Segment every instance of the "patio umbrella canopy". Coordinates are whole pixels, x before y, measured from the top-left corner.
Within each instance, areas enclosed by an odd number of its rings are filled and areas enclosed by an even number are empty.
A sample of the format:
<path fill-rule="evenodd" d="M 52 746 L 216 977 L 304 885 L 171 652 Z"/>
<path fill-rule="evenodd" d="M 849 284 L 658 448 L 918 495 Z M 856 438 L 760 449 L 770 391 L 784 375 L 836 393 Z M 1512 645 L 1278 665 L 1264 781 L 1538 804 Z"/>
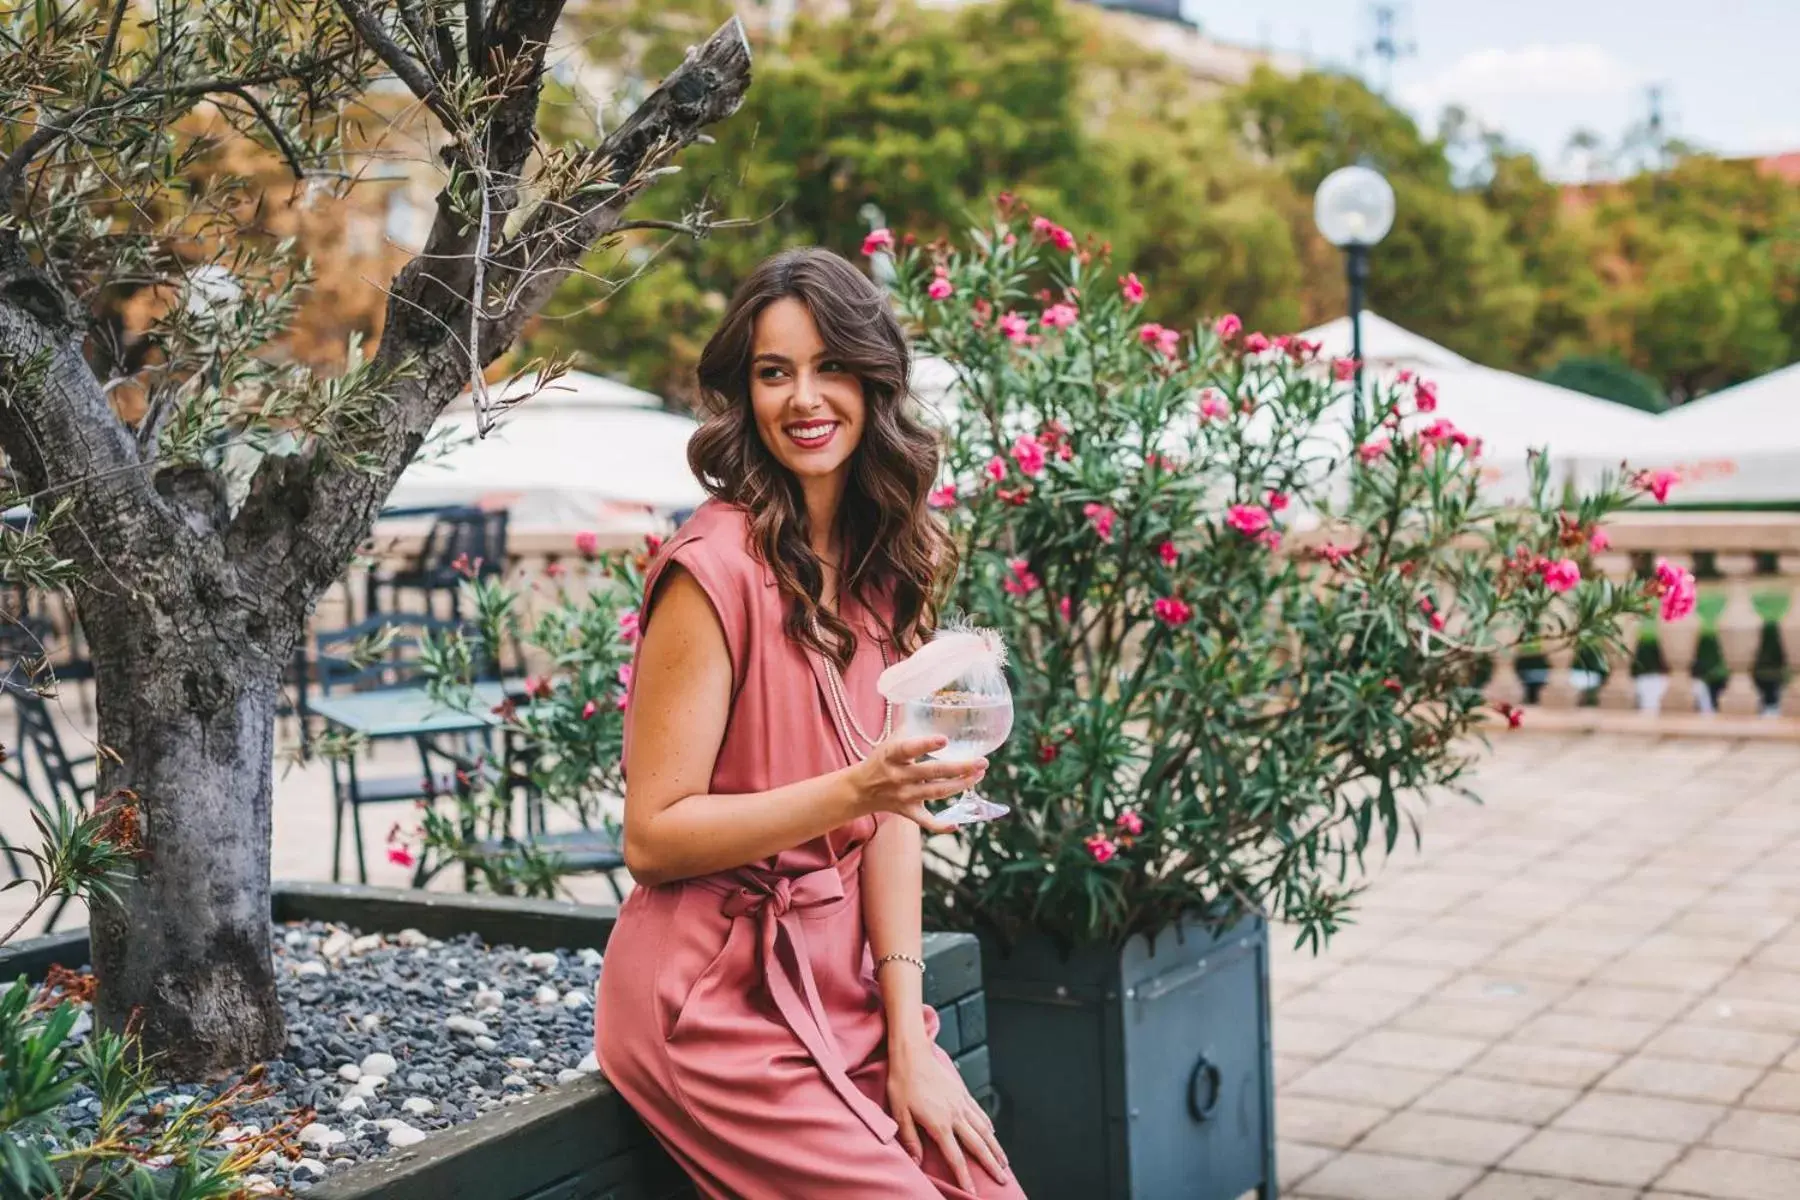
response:
<path fill-rule="evenodd" d="M 706 495 L 688 468 L 685 449 L 697 423 L 687 417 L 662 411 L 655 396 L 590 376 L 571 382 L 567 377 L 518 405 L 485 437 L 478 436 L 474 411 L 464 405 L 444 414 L 421 455 L 403 474 L 389 500 L 391 508 L 454 504 L 510 509 L 515 528 L 587 528 L 612 524 L 631 511 L 665 514 L 697 506 Z"/>
<path fill-rule="evenodd" d="M 1683 503 L 1772 503 L 1800 501 L 1800 364 L 1795 364 L 1682 406 L 1657 418 L 1654 436 L 1632 455 L 1634 465 L 1675 470 L 1681 478 L 1674 498 Z"/>

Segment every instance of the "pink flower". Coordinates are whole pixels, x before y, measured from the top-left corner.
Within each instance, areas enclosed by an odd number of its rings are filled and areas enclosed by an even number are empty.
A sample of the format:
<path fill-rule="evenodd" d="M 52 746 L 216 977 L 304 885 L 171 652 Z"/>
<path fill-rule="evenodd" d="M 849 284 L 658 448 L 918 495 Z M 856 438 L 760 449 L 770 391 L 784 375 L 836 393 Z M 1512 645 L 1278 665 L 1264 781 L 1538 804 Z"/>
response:
<path fill-rule="evenodd" d="M 928 506 L 933 509 L 940 510 L 954 508 L 958 501 L 958 493 L 955 484 L 948 484 L 932 491 L 927 499 Z"/>
<path fill-rule="evenodd" d="M 404 845 L 389 845 L 386 851 L 386 857 L 390 863 L 405 868 L 410 868 L 415 865 L 416 859 L 412 851 Z"/>
<path fill-rule="evenodd" d="M 1112 542 L 1117 513 L 1107 506 L 1096 503 L 1089 503 L 1083 509 L 1084 516 L 1090 521 L 1101 540 L 1108 543 Z"/>
<path fill-rule="evenodd" d="M 1000 333 L 1014 344 L 1022 344 L 1030 337 L 1028 320 L 1023 315 L 1010 311 L 1000 316 L 997 326 Z"/>
<path fill-rule="evenodd" d="M 1261 534 L 1270 528 L 1272 521 L 1271 513 L 1262 506 L 1237 504 L 1230 507 L 1227 514 L 1227 524 L 1245 536 L 1253 537 Z"/>
<path fill-rule="evenodd" d="M 1173 569 L 1179 558 L 1179 552 L 1172 541 L 1165 540 L 1158 548 L 1158 555 L 1165 567 Z"/>
<path fill-rule="evenodd" d="M 1006 477 L 1007 469 L 1005 460 L 998 456 L 994 456 L 984 465 L 984 473 L 990 481 L 997 483 L 1001 481 Z"/>
<path fill-rule="evenodd" d="M 1040 476 L 1045 468 L 1046 458 L 1043 446 L 1036 438 L 1021 435 L 1015 442 L 1011 452 L 1011 456 L 1021 472 L 1028 477 L 1034 478 Z"/>
<path fill-rule="evenodd" d="M 1214 323 L 1213 332 L 1221 341 L 1229 341 L 1238 336 L 1242 328 L 1242 323 L 1238 316 L 1229 313 L 1219 317 Z"/>
<path fill-rule="evenodd" d="M 1435 383 L 1420 379 L 1415 386 L 1415 400 L 1417 411 L 1424 413 L 1430 413 L 1436 410 L 1438 402 L 1437 389 Z"/>
<path fill-rule="evenodd" d="M 597 711 L 597 705 L 595 701 L 591 699 L 586 701 L 581 711 L 581 715 L 584 720 L 588 720 L 593 718 Z"/>
<path fill-rule="evenodd" d="M 881 228 L 873 231 L 866 236 L 862 244 L 862 255 L 867 256 L 872 256 L 881 251 L 891 251 L 895 244 L 894 236 L 890 230 L 885 228 Z"/>
<path fill-rule="evenodd" d="M 1433 630 L 1441 631 L 1445 628 L 1446 620 L 1443 614 L 1436 611 L 1433 603 L 1429 597 L 1422 597 L 1419 602 L 1419 608 L 1421 612 L 1427 619 Z"/>
<path fill-rule="evenodd" d="M 927 294 L 930 299 L 940 301 L 947 299 L 954 294 L 954 288 L 949 279 L 939 276 L 931 281 L 927 289 Z"/>
<path fill-rule="evenodd" d="M 1071 232 L 1046 218 L 1039 216 L 1032 221 L 1033 233 L 1048 240 L 1060 250 L 1067 251 L 1074 249 L 1075 240 Z"/>
<path fill-rule="evenodd" d="M 1280 533 L 1275 528 L 1270 528 L 1263 531 L 1255 540 L 1271 552 L 1278 551 L 1281 545 L 1282 538 Z"/>
<path fill-rule="evenodd" d="M 589 559 L 596 557 L 598 550 L 598 534 L 592 531 L 582 531 L 575 534 L 574 545 L 578 553 Z"/>
<path fill-rule="evenodd" d="M 1692 572 L 1665 559 L 1659 559 L 1656 564 L 1656 578 L 1662 589 L 1661 600 L 1661 618 L 1667 622 L 1677 621 L 1689 615 L 1694 609 L 1696 602 L 1696 591 L 1695 578 Z"/>
<path fill-rule="evenodd" d="M 664 538 L 654 533 L 645 535 L 645 547 L 648 554 L 654 556 L 659 552 L 664 543 Z"/>
<path fill-rule="evenodd" d="M 559 560 L 552 560 L 546 563 L 545 570 L 546 575 L 552 579 L 561 579 L 567 572 L 567 566 Z"/>
<path fill-rule="evenodd" d="M 1403 384 L 1412 382 L 1415 377 L 1415 373 L 1409 369 L 1402 369 L 1396 372 L 1396 382 Z"/>
<path fill-rule="evenodd" d="M 1447 442 L 1462 447 L 1470 447 L 1472 440 L 1469 435 L 1459 430 L 1448 419 L 1439 418 L 1418 433 L 1420 440 L 1428 445 L 1435 447 Z"/>
<path fill-rule="evenodd" d="M 632 684 L 634 676 L 634 668 L 632 664 L 626 663 L 619 668 L 617 678 L 621 688 L 628 690 Z"/>
<path fill-rule="evenodd" d="M 1650 472 L 1641 473 L 1637 478 L 1636 483 L 1639 488 L 1650 493 L 1658 503 L 1665 503 L 1670 490 L 1680 479 L 1679 473 L 1672 470 L 1663 469 Z"/>
<path fill-rule="evenodd" d="M 1116 856 L 1118 847 L 1114 841 L 1103 834 L 1095 834 L 1085 839 L 1084 843 L 1090 855 L 1096 863 L 1103 864 L 1108 862 Z"/>
<path fill-rule="evenodd" d="M 1057 607 L 1062 620 L 1066 623 L 1071 620 L 1072 604 L 1071 596 L 1063 596 L 1058 600 Z"/>
<path fill-rule="evenodd" d="M 1257 354 L 1267 351 L 1271 344 L 1268 338 L 1260 332 L 1252 332 L 1244 337 L 1243 346 L 1246 353 Z"/>
<path fill-rule="evenodd" d="M 1137 331 L 1140 342 L 1166 357 L 1175 357 L 1181 336 L 1178 330 L 1170 329 L 1156 323 L 1144 323 Z"/>
<path fill-rule="evenodd" d="M 1062 329 L 1073 325 L 1078 317 L 1078 311 L 1075 306 L 1065 303 L 1058 303 L 1049 307 L 1041 314 L 1040 321 L 1044 327 L 1052 329 Z"/>
<path fill-rule="evenodd" d="M 1265 504 L 1271 512 L 1279 513 L 1288 508 L 1291 500 L 1287 495 L 1271 489 L 1265 496 Z"/>
<path fill-rule="evenodd" d="M 1336 358 L 1332 364 L 1332 371 L 1334 379 L 1340 382 L 1346 382 L 1355 378 L 1358 364 L 1354 358 Z"/>
<path fill-rule="evenodd" d="M 1041 585 L 1039 578 L 1029 569 L 1029 561 L 1023 558 L 1016 558 L 1008 561 L 1009 576 L 1003 580 L 1002 586 L 1007 593 L 1016 597 L 1023 597 L 1039 589 Z"/>
<path fill-rule="evenodd" d="M 620 612 L 618 619 L 618 630 L 620 638 L 627 644 L 635 643 L 640 632 L 640 612 L 636 609 Z"/>
<path fill-rule="evenodd" d="M 1581 576 L 1578 564 L 1572 559 L 1558 559 L 1549 562 L 1544 566 L 1542 574 L 1546 588 L 1553 592 L 1562 593 L 1570 591 L 1579 584 Z"/>
<path fill-rule="evenodd" d="M 1371 439 L 1357 448 L 1357 454 L 1360 460 L 1366 465 L 1379 461 L 1387 455 L 1391 447 L 1391 441 L 1387 436 L 1382 436 Z"/>
<path fill-rule="evenodd" d="M 1118 828 L 1123 832 L 1132 836 L 1142 835 L 1144 824 L 1141 815 L 1134 809 L 1127 809 L 1120 814 L 1116 823 Z"/>
<path fill-rule="evenodd" d="M 553 693 L 553 685 L 549 677 L 527 676 L 523 682 L 523 688 L 528 695 L 537 699 L 549 699 Z"/>
<path fill-rule="evenodd" d="M 1207 388 L 1201 393 L 1200 406 L 1200 412 L 1203 419 L 1209 420 L 1228 415 L 1231 410 L 1223 395 L 1215 389 Z"/>
<path fill-rule="evenodd" d="M 1187 603 L 1177 597 L 1161 597 L 1154 602 L 1153 609 L 1156 618 L 1171 626 L 1179 626 L 1187 623 L 1193 615 L 1193 610 Z"/>
<path fill-rule="evenodd" d="M 1354 555 L 1357 548 L 1353 546 L 1327 543 L 1318 547 L 1315 551 L 1319 558 L 1327 562 L 1334 567 L 1340 566 L 1343 560 Z"/>
<path fill-rule="evenodd" d="M 1135 274 L 1131 273 L 1119 280 L 1122 295 L 1126 303 L 1135 305 L 1143 302 L 1146 294 L 1144 286 Z"/>
<path fill-rule="evenodd" d="M 1607 550 L 1611 547 L 1610 537 L 1604 529 L 1596 527 L 1589 539 L 1589 546 L 1590 552 L 1597 554 Z"/>
<path fill-rule="evenodd" d="M 1510 703 L 1503 702 L 1496 706 L 1496 712 L 1506 720 L 1509 728 L 1516 729 L 1521 726 L 1524 714 L 1522 709 Z"/>

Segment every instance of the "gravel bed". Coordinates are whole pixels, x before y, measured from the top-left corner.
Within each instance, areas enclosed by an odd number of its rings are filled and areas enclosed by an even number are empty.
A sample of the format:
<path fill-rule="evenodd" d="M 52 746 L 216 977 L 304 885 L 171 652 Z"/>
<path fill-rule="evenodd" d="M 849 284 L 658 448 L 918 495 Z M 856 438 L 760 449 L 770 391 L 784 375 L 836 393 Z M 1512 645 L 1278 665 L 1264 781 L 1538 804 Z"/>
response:
<path fill-rule="evenodd" d="M 593 1054 L 593 997 L 602 956 L 595 950 L 544 952 L 487 946 L 473 934 L 439 941 L 413 930 L 364 936 L 341 926 L 315 922 L 274 926 L 273 950 L 279 991 L 289 1031 L 283 1058 L 265 1065 L 269 1098 L 234 1110 L 238 1125 L 220 1131 L 227 1142 L 245 1125 L 264 1129 L 304 1108 L 314 1109 L 317 1117 L 298 1134 L 306 1156 L 295 1162 L 269 1153 L 250 1182 L 253 1192 L 303 1192 L 325 1175 L 419 1141 L 428 1133 L 473 1119 L 485 1111 L 597 1070 Z M 173 1107 L 210 1100 L 230 1083 L 171 1083 L 148 1099 Z M 66 1114 L 72 1125 L 91 1123 L 97 1103 L 85 1088 L 70 1101 Z M 83 1038 L 92 1021 L 84 1012 L 71 1036 Z"/>

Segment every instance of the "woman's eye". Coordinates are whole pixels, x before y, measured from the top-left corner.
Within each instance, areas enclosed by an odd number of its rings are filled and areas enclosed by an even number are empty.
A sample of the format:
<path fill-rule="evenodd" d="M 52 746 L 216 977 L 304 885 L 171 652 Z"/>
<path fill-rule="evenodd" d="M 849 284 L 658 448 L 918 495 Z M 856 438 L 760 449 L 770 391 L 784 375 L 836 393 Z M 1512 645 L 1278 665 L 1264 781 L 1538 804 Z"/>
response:
<path fill-rule="evenodd" d="M 766 382 L 773 382 L 783 377 L 784 373 L 781 368 L 770 366 L 760 367 L 757 373 L 757 379 Z"/>
<path fill-rule="evenodd" d="M 836 360 L 826 360 L 820 364 L 820 371 L 824 373 L 844 373 L 847 369 L 844 365 Z"/>

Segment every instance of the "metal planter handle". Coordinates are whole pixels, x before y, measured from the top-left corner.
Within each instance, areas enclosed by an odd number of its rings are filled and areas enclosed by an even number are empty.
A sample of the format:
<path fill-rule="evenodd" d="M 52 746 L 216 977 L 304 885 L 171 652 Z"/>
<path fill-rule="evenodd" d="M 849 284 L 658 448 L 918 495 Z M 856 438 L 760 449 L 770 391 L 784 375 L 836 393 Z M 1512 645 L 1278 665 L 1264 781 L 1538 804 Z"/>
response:
<path fill-rule="evenodd" d="M 1220 1070 L 1203 1052 L 1196 1063 L 1190 1079 L 1188 1094 L 1188 1105 L 1191 1117 L 1197 1122 L 1204 1122 L 1211 1118 L 1221 1098 L 1222 1090 L 1222 1078 Z"/>

